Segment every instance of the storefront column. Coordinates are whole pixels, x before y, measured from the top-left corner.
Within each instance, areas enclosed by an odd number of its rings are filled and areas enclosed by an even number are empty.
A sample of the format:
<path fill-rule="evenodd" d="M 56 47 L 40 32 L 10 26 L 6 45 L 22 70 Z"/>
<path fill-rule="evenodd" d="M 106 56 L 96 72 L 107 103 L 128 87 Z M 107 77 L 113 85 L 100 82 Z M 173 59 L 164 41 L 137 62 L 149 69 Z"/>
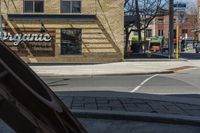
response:
<path fill-rule="evenodd" d="M 55 42 L 55 55 L 56 57 L 60 55 L 61 53 L 61 30 L 60 29 L 56 29 Z"/>

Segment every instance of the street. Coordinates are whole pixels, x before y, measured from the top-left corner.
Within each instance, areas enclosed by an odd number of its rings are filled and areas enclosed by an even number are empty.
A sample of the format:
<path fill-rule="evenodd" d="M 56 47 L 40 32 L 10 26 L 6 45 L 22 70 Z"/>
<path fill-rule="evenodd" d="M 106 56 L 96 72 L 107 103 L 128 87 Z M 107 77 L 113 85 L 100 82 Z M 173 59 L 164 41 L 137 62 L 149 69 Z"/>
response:
<path fill-rule="evenodd" d="M 138 93 L 151 94 L 168 95 L 179 96 L 200 98 L 200 84 L 199 80 L 200 74 L 200 68 L 194 68 L 186 70 L 180 71 L 176 73 L 170 74 L 145 75 L 135 75 L 129 76 L 131 75 L 123 76 L 97 76 L 79 77 L 75 77 L 71 78 L 67 77 L 46 77 L 42 79 L 50 86 L 50 88 L 54 91 L 110 91 L 123 92 Z"/>
<path fill-rule="evenodd" d="M 85 92 L 93 92 L 91 94 L 96 94 L 94 92 L 103 92 L 107 94 L 113 94 L 109 92 L 125 92 L 124 95 L 128 95 L 128 93 L 147 94 L 163 95 L 168 96 L 172 96 L 175 98 L 200 98 L 200 84 L 199 80 L 200 74 L 200 69 L 199 64 L 200 54 L 188 53 L 183 53 L 180 57 L 187 59 L 190 64 L 196 67 L 192 68 L 186 69 L 170 74 L 154 74 L 134 75 L 112 76 L 79 76 L 71 77 L 67 76 L 61 77 L 42 77 L 43 80 L 48 84 L 51 89 L 59 95 L 63 92 L 63 95 L 68 92 Z M 150 123 L 135 121 L 112 120 L 96 119 L 79 118 L 80 121 L 89 132 L 134 132 L 138 133 L 149 132 L 164 132 L 164 131 L 172 133 L 177 131 L 189 133 L 189 132 L 194 133 L 199 131 L 198 127 L 185 125 L 171 124 L 165 124 L 152 122 Z M 91 102 L 92 98 L 91 96 L 87 99 L 82 97 L 84 101 L 77 101 L 69 102 L 70 96 L 64 100 L 66 105 L 72 109 L 78 109 L 85 110 L 89 108 L 93 109 L 97 106 L 92 106 Z M 168 109 L 163 112 L 162 111 L 160 113 L 167 116 L 164 112 L 174 112 L 177 116 L 180 108 L 175 105 L 169 104 L 169 106 L 165 105 L 160 105 L 157 102 L 154 107 L 163 110 L 159 107 L 164 107 Z M 149 108 L 143 103 L 140 105 L 138 104 L 132 108 L 135 112 L 141 112 Z M 199 114 L 199 111 L 195 112 L 192 107 L 187 107 L 193 111 L 191 114 Z M 94 102 L 98 104 L 98 109 L 101 110 L 100 103 Z M 75 95 L 73 99 L 82 98 L 80 97 L 75 97 Z M 118 107 L 117 109 L 119 110 L 119 105 L 114 105 Z M 107 105 L 105 103 L 104 110 Z M 129 106 L 135 104 L 128 104 Z M 108 100 L 107 103 L 111 103 Z M 124 108 L 127 105 L 123 105 Z M 129 102 L 131 101 L 129 98 Z M 84 107 L 86 108 L 79 108 Z M 111 108 L 114 109 L 114 107 Z"/>
<path fill-rule="evenodd" d="M 103 91 L 126 92 L 133 93 L 156 94 L 161 95 L 182 96 L 187 97 L 200 98 L 200 84 L 199 80 L 200 74 L 200 68 L 198 67 L 194 67 L 196 68 L 193 68 L 181 71 L 171 74 L 166 74 L 146 75 L 142 75 L 108 76 L 96 76 L 70 77 L 64 76 L 66 77 L 42 77 L 42 78 L 50 87 L 53 91 Z M 187 60 L 191 61 L 191 63 L 195 64 L 200 58 L 200 54 L 192 53 L 181 53 L 181 58 L 189 59 Z"/>

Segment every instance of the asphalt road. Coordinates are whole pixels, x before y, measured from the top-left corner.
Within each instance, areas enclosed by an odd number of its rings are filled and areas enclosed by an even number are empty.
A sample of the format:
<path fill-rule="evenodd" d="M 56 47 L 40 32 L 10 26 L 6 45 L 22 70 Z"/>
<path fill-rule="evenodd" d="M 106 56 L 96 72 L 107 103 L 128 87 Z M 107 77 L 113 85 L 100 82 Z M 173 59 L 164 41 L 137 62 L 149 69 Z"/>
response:
<path fill-rule="evenodd" d="M 71 78 L 65 77 L 61 78 L 57 77 L 53 77 L 43 78 L 43 79 L 50 87 L 53 91 L 113 91 L 120 92 L 141 93 L 148 94 L 171 95 L 179 96 L 194 97 L 199 97 L 200 99 L 200 68 L 194 68 L 187 70 L 181 71 L 177 73 L 172 74 L 154 75 L 144 75 L 122 76 L 107 76 L 85 77 L 81 77 Z"/>
<path fill-rule="evenodd" d="M 180 96 L 185 97 L 200 98 L 200 66 L 195 68 L 189 69 L 181 71 L 171 74 L 147 75 L 119 76 L 104 76 L 82 77 L 75 77 L 77 78 L 67 77 L 58 78 L 53 77 L 43 78 L 43 79 L 50 87 L 54 91 L 75 91 L 73 92 L 80 91 L 111 91 L 120 92 L 137 93 L 148 94 L 165 95 Z M 91 119 L 81 118 L 80 121 L 87 130 L 92 133 L 94 132 L 98 133 L 103 132 L 126 132 L 147 133 L 151 132 L 158 133 L 162 132 L 165 133 L 175 133 L 179 132 L 186 133 L 194 133 L 199 132 L 199 128 L 191 126 L 183 125 L 166 124 L 158 123 L 154 123 L 127 121 L 107 120 Z M 191 63 L 195 64 L 200 55 L 194 54 L 184 54 L 183 57 L 192 60 Z"/>
<path fill-rule="evenodd" d="M 78 77 L 74 78 L 70 77 L 50 77 L 42 78 L 50 87 L 53 91 L 113 91 L 118 92 L 141 93 L 148 94 L 169 95 L 178 96 L 191 97 L 200 98 L 200 67 L 196 67 L 196 68 L 180 71 L 176 73 L 170 74 L 154 75 L 150 75 L 116 76 L 108 76 Z M 192 53 L 182 53 L 180 57 L 185 58 L 191 60 L 191 62 L 195 64 L 195 62 L 200 61 L 200 54 Z"/>

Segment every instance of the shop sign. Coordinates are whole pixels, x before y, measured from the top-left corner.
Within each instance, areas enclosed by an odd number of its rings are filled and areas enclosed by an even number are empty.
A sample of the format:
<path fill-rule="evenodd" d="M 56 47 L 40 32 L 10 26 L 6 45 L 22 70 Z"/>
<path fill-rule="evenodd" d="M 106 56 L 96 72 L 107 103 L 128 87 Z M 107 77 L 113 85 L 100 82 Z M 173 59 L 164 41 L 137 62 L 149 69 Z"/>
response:
<path fill-rule="evenodd" d="M 3 31 L 4 32 L 0 32 L 0 40 L 5 41 L 9 41 L 14 43 L 12 44 L 16 46 L 20 44 L 20 42 L 49 42 L 53 39 L 52 38 L 49 33 L 44 34 L 38 33 L 40 34 L 33 33 L 35 34 L 16 34 L 12 35 L 11 33 Z"/>

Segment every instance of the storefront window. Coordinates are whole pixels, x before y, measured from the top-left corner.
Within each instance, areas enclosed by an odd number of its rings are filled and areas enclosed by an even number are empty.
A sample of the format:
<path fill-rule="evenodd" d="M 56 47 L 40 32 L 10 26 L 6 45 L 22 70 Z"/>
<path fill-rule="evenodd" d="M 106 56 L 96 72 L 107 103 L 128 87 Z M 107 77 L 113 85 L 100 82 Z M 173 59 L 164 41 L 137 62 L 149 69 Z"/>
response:
<path fill-rule="evenodd" d="M 61 12 L 64 13 L 80 13 L 81 11 L 81 1 L 80 0 L 76 0 L 70 1 L 72 0 L 62 0 L 61 7 Z"/>
<path fill-rule="evenodd" d="M 27 13 L 43 13 L 44 11 L 44 0 L 24 0 L 24 12 Z"/>
<path fill-rule="evenodd" d="M 61 55 L 80 55 L 81 53 L 81 46 L 82 42 L 81 39 L 82 41 L 81 33 L 81 29 L 61 29 Z"/>

